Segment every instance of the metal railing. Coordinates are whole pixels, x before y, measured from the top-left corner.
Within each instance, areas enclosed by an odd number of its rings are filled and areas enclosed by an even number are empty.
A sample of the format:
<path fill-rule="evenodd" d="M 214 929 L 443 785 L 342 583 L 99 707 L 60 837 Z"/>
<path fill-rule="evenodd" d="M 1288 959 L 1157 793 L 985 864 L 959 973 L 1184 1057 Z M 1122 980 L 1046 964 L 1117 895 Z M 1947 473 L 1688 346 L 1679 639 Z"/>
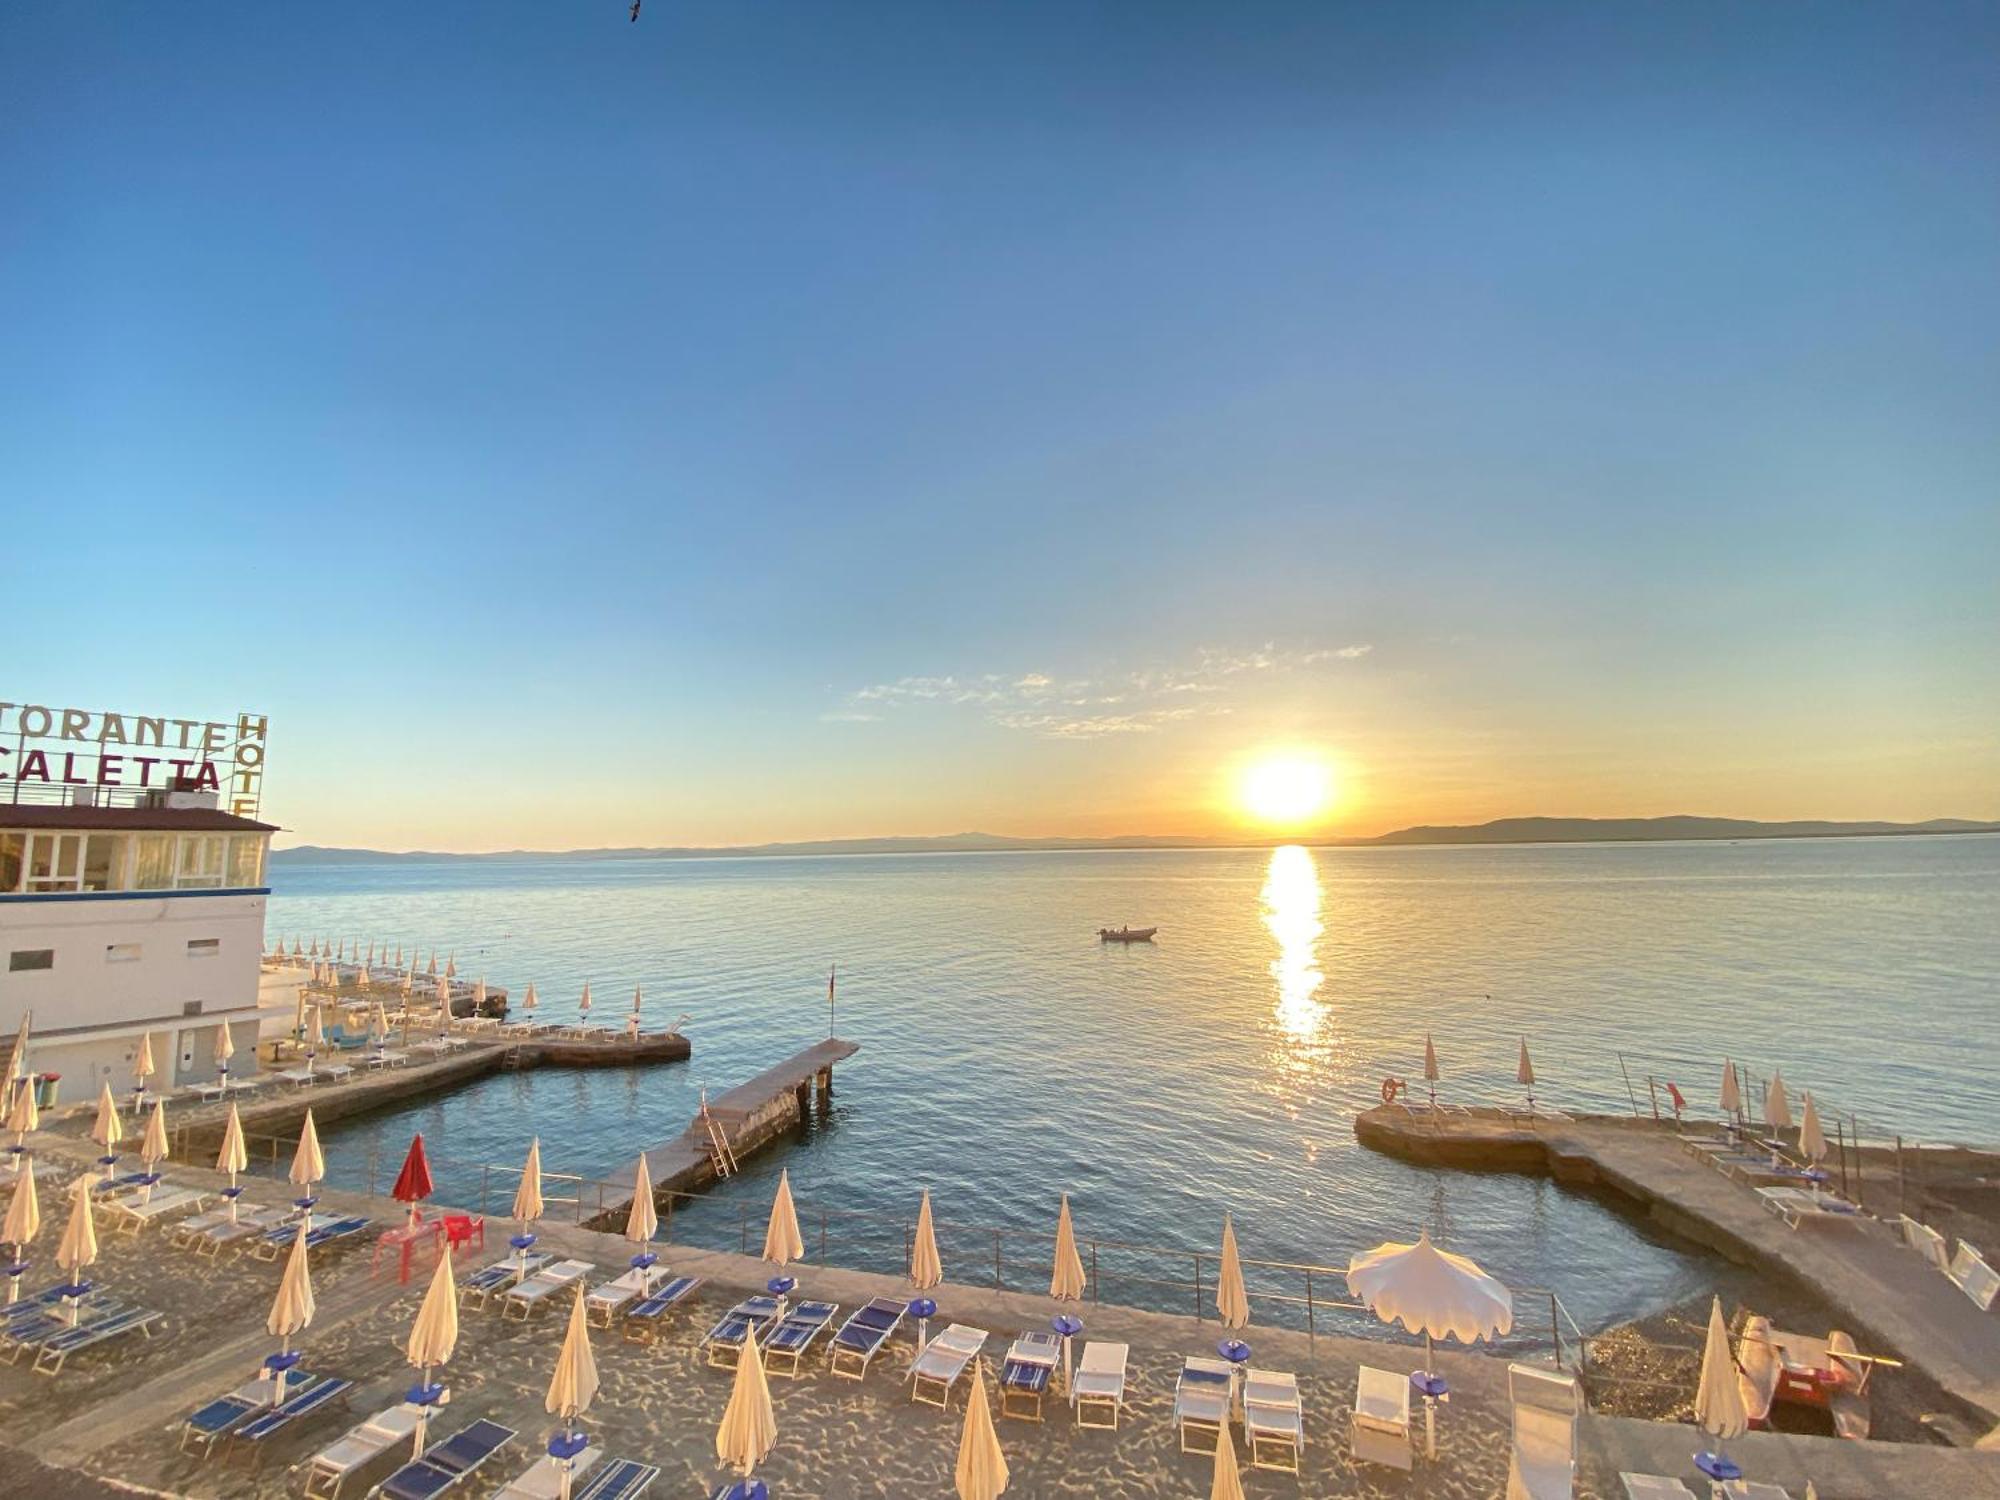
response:
<path fill-rule="evenodd" d="M 1150 1245 L 1079 1235 L 1076 1243 L 1087 1274 L 1087 1299 L 1212 1319 L 1221 1258 L 1215 1250 Z M 1415 1342 L 1347 1295 L 1344 1268 L 1294 1261 L 1240 1257 L 1247 1293 L 1258 1321 L 1308 1333 Z M 933 1224 L 951 1280 L 1024 1293 L 1045 1292 L 1054 1264 L 1054 1233 L 938 1219 Z M 809 1256 L 818 1263 L 892 1275 L 906 1272 L 916 1227 L 911 1214 L 799 1204 L 795 1204 Z M 754 1256 L 761 1251 L 769 1206 L 664 1188 L 657 1191 L 658 1240 Z M 1589 1340 L 1557 1293 L 1548 1288 L 1515 1288 L 1516 1330 L 1497 1346 L 1518 1353 L 1549 1351 L 1559 1368 L 1588 1372 Z M 523 1169 L 519 1166 L 428 1156 L 438 1198 L 485 1216 L 509 1215 Z M 619 1211 L 631 1198 L 631 1182 L 543 1170 L 544 1218 L 583 1224 Z M 378 1198 L 390 1194 L 403 1158 L 387 1159 L 372 1142 L 364 1160 L 330 1160 L 328 1182 Z M 286 1176 L 297 1139 L 245 1133 L 252 1175 Z M 186 1159 L 184 1126 L 175 1153 Z"/>

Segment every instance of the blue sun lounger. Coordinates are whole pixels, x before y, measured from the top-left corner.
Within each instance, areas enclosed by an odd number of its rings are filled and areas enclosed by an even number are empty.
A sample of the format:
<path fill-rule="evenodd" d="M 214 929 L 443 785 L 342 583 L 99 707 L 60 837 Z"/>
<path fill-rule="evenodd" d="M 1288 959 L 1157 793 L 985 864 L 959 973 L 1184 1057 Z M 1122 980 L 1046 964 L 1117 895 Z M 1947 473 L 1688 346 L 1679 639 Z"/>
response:
<path fill-rule="evenodd" d="M 831 1346 L 830 1369 L 834 1375 L 859 1380 L 863 1378 L 872 1359 L 887 1343 L 907 1312 L 906 1304 L 896 1299 L 879 1296 L 851 1315 L 835 1335 Z"/>
<path fill-rule="evenodd" d="M 350 1236 L 367 1227 L 371 1221 L 366 1216 L 342 1216 L 327 1218 L 314 1224 L 307 1233 L 306 1242 L 309 1250 L 318 1248 L 335 1240 Z M 267 1230 L 253 1246 L 252 1253 L 258 1260 L 274 1261 L 289 1251 L 297 1236 L 297 1221 L 291 1220 Z"/>
<path fill-rule="evenodd" d="M 776 1298 L 766 1295 L 756 1295 L 738 1303 L 703 1338 L 701 1345 L 706 1351 L 708 1365 L 712 1367 L 733 1369 L 737 1365 L 746 1336 L 753 1329 L 761 1342 L 767 1329 L 778 1319 L 779 1304 Z"/>
<path fill-rule="evenodd" d="M 260 1410 L 269 1408 L 275 1392 L 275 1383 L 269 1375 L 261 1375 L 228 1395 L 210 1401 L 185 1419 L 178 1446 L 181 1453 L 198 1452 L 205 1457 L 211 1453 L 215 1444 L 236 1427 Z"/>
<path fill-rule="evenodd" d="M 767 1374 L 796 1379 L 800 1373 L 800 1362 L 811 1345 L 828 1326 L 838 1311 L 837 1303 L 806 1300 L 790 1311 L 770 1333 L 761 1348 Z"/>
<path fill-rule="evenodd" d="M 667 1282 L 642 1301 L 626 1310 L 624 1317 L 624 1338 L 636 1343 L 650 1343 L 656 1338 L 668 1312 L 691 1296 L 702 1284 L 701 1277 L 681 1276 Z"/>
<path fill-rule="evenodd" d="M 482 1418 L 451 1437 L 428 1448 L 422 1457 L 397 1469 L 370 1493 L 391 1500 L 431 1500 L 455 1487 L 483 1466 L 517 1436 L 516 1430 Z"/>
<path fill-rule="evenodd" d="M 247 1451 L 253 1467 L 262 1460 L 266 1441 L 291 1425 L 345 1398 L 354 1385 L 351 1380 L 329 1377 L 308 1378 L 295 1389 L 288 1382 L 286 1398 L 282 1404 L 259 1412 L 232 1432 L 229 1452 L 232 1457 L 242 1448 Z"/>
<path fill-rule="evenodd" d="M 573 1487 L 571 1500 L 636 1500 L 657 1478 L 661 1472 L 658 1467 L 629 1460 L 613 1460 L 599 1464 L 589 1475 L 588 1480 Z"/>
<path fill-rule="evenodd" d="M 84 1303 L 78 1310 L 77 1324 L 72 1325 L 66 1316 L 53 1305 L 43 1305 L 27 1316 L 10 1320 L 0 1334 L 0 1343 L 4 1343 L 4 1356 L 8 1364 L 17 1363 L 24 1352 L 39 1349 L 50 1340 L 63 1333 L 86 1327 L 101 1319 L 122 1312 L 126 1305 L 119 1298 L 105 1297 Z"/>
<path fill-rule="evenodd" d="M 41 1344 L 33 1366 L 35 1372 L 53 1376 L 60 1373 L 68 1357 L 77 1352 L 120 1339 L 135 1331 L 144 1332 L 150 1339 L 152 1325 L 163 1316 L 159 1313 L 135 1307 L 115 1312 L 54 1336 Z"/>

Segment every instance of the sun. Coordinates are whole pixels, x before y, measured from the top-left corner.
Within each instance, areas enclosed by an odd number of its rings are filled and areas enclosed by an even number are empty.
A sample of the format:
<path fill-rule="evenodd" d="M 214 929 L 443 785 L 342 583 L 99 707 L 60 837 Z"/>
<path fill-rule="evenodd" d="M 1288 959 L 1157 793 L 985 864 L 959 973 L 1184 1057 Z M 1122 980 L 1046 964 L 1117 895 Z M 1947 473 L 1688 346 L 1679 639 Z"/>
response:
<path fill-rule="evenodd" d="M 1324 763 L 1307 755 L 1276 754 L 1261 757 L 1248 765 L 1241 774 L 1237 791 L 1239 806 L 1250 818 L 1270 826 L 1287 827 L 1305 824 L 1331 804 L 1334 789 L 1331 773 Z"/>

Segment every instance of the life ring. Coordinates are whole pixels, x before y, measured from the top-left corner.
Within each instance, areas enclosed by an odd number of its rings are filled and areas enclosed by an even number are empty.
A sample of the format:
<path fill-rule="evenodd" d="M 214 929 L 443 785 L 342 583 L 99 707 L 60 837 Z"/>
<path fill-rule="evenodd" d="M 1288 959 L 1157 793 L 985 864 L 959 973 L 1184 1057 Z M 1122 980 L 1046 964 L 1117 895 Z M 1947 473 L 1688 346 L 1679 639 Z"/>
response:
<path fill-rule="evenodd" d="M 1388 1077 L 1383 1080 L 1380 1091 L 1381 1097 L 1384 1104 L 1393 1104 L 1399 1094 L 1405 1089 L 1406 1085 L 1400 1080 L 1394 1077 Z"/>

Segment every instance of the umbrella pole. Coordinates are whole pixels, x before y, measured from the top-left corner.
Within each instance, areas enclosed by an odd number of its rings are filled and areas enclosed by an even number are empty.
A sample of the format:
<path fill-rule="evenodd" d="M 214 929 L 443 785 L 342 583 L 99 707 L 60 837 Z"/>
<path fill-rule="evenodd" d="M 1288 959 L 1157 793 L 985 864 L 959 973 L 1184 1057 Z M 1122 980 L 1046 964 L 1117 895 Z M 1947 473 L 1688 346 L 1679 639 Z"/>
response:
<path fill-rule="evenodd" d="M 1426 1423 L 1426 1455 L 1428 1460 L 1435 1461 L 1437 1454 L 1435 1434 L 1435 1398 L 1426 1395 L 1424 1403 Z M 1425 1337 L 1426 1356 L 1425 1365 L 1426 1375 L 1434 1374 L 1434 1352 L 1432 1335 L 1427 1331 Z"/>

